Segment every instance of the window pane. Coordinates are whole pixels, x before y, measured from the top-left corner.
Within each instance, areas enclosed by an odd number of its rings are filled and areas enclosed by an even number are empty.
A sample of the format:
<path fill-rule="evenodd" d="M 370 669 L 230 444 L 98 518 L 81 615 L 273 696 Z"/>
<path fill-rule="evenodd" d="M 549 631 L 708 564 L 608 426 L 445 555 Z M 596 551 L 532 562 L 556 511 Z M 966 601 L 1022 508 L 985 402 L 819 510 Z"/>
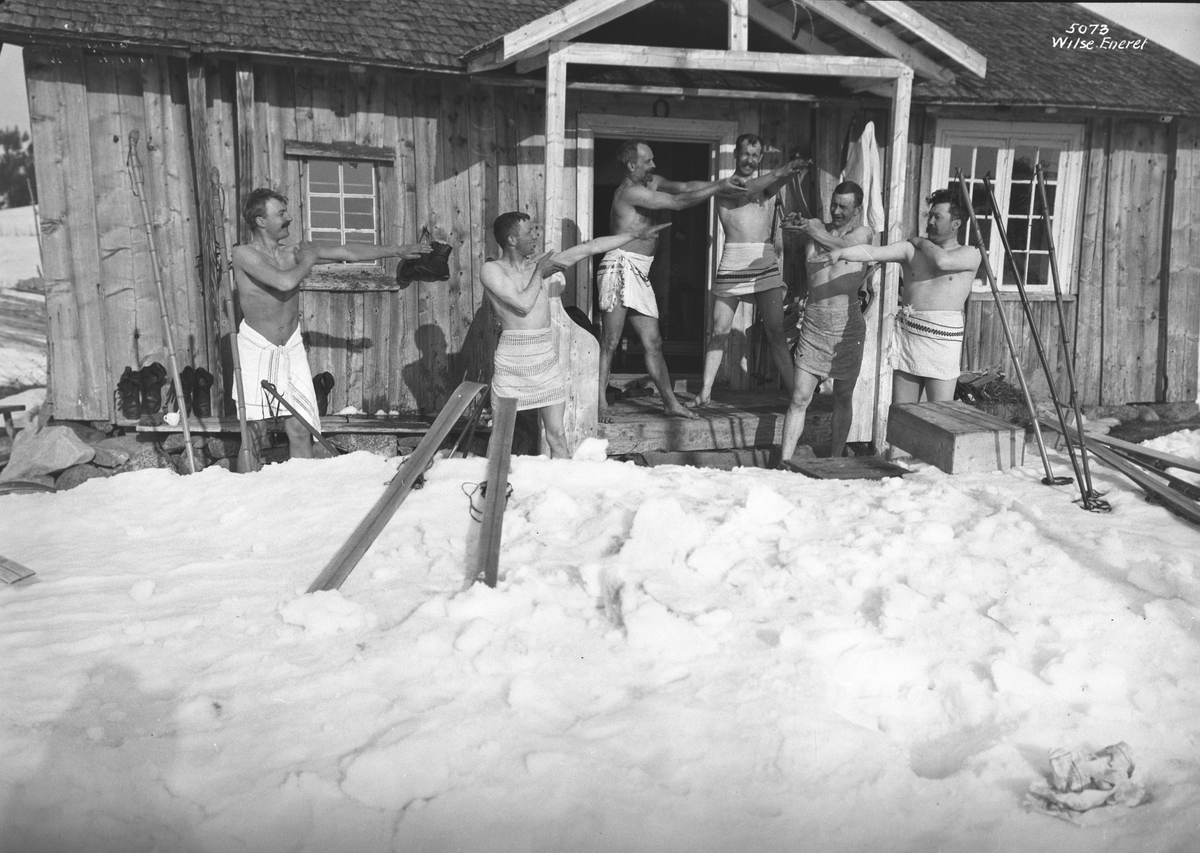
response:
<path fill-rule="evenodd" d="M 1009 213 L 1023 216 L 1028 215 L 1031 211 L 1030 205 L 1032 201 L 1031 184 L 1019 182 L 1014 182 L 1010 187 L 1010 192 Z"/>
<path fill-rule="evenodd" d="M 374 227 L 375 223 L 373 215 L 367 214 L 353 214 L 347 213 L 345 217 L 345 228 L 350 229 L 374 231 Z"/>
<path fill-rule="evenodd" d="M 366 194 L 373 194 L 374 182 L 374 168 L 373 164 L 347 162 L 342 164 L 343 170 L 344 189 L 347 193 Z"/>
<path fill-rule="evenodd" d="M 365 214 L 373 217 L 374 213 L 374 198 L 363 198 L 349 197 L 345 199 L 344 208 L 347 215 L 354 214 Z"/>
<path fill-rule="evenodd" d="M 1031 285 L 1035 285 L 1051 284 L 1048 255 L 1044 254 L 1032 253 L 1029 258 L 1029 270 L 1027 278 L 1027 283 Z"/>
<path fill-rule="evenodd" d="M 323 232 L 313 231 L 311 239 L 316 244 L 328 246 L 340 246 L 341 242 L 339 234 L 335 232 L 331 233 L 327 231 Z"/>
<path fill-rule="evenodd" d="M 1000 284 L 1004 286 L 1016 287 L 1017 281 L 1013 272 L 1013 265 L 1006 257 L 1002 263 L 1002 272 L 999 276 Z M 1026 253 L 1014 251 L 1013 258 L 1018 268 L 1024 274 L 1027 257 Z"/>
<path fill-rule="evenodd" d="M 1032 221 L 1031 237 L 1030 248 L 1040 250 L 1048 250 L 1049 246 L 1044 218 L 1038 217 Z"/>
<path fill-rule="evenodd" d="M 356 232 L 347 232 L 345 235 L 345 240 L 347 244 L 352 243 L 375 245 L 375 235 L 372 233 Z"/>
<path fill-rule="evenodd" d="M 1006 228 L 1006 234 L 1009 240 L 1011 249 L 1015 252 L 1028 248 L 1028 220 L 1021 218 L 1013 218 L 1008 221 Z"/>
<path fill-rule="evenodd" d="M 337 196 L 316 196 L 310 199 L 311 209 L 316 212 L 329 213 L 340 215 L 340 202 Z"/>
<path fill-rule="evenodd" d="M 971 202 L 972 208 L 978 216 L 990 216 L 991 212 L 987 192 L 982 183 L 976 183 L 971 185 Z"/>
<path fill-rule="evenodd" d="M 989 173 L 996 177 L 998 154 L 999 148 L 981 146 L 977 148 L 976 159 L 976 176 L 979 177 Z"/>
<path fill-rule="evenodd" d="M 315 230 L 318 229 L 340 229 L 341 225 L 341 218 L 337 212 L 325 212 L 313 210 L 311 214 L 311 228 Z"/>
<path fill-rule="evenodd" d="M 1046 199 L 1050 209 L 1051 216 L 1053 216 L 1056 210 L 1056 199 L 1057 187 L 1053 185 L 1048 185 L 1046 188 Z M 1041 203 L 1039 198 L 1038 212 L 1041 213 Z"/>
<path fill-rule="evenodd" d="M 310 192 L 319 193 L 338 193 L 340 189 L 338 163 L 334 161 L 316 159 L 308 161 L 309 186 Z"/>
<path fill-rule="evenodd" d="M 1048 182 L 1057 182 L 1058 178 L 1058 171 L 1061 154 L 1061 150 L 1054 147 L 1042 147 L 1038 153 L 1038 158 L 1042 165 L 1043 177 Z"/>
<path fill-rule="evenodd" d="M 1038 150 L 1034 147 L 1019 145 L 1015 147 L 1012 177 L 1014 181 L 1021 180 L 1031 180 L 1034 176 L 1034 164 L 1037 159 Z"/>
<path fill-rule="evenodd" d="M 951 150 L 949 180 L 953 182 L 957 170 L 961 170 L 964 176 L 969 180 L 973 173 L 974 146 L 952 145 Z"/>

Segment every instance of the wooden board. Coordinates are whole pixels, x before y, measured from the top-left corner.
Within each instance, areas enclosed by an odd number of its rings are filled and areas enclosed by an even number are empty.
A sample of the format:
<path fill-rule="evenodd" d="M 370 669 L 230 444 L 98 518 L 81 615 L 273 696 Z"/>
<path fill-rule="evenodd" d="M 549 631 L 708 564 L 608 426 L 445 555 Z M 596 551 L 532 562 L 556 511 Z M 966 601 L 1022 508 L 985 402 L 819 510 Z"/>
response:
<path fill-rule="evenodd" d="M 323 434 L 425 434 L 430 428 L 430 421 L 417 418 L 377 418 L 366 416 L 327 416 L 321 418 L 321 430 Z M 206 418 L 190 417 L 189 429 L 192 434 L 218 434 L 239 432 L 239 423 L 236 417 Z M 138 433 L 182 433 L 182 424 L 173 425 L 164 424 L 135 424 Z M 264 421 L 268 430 L 274 428 L 274 421 Z M 277 428 L 282 430 L 282 422 Z"/>
<path fill-rule="evenodd" d="M 0 556 L 0 580 L 7 584 L 12 584 L 26 579 L 36 574 L 33 570 L 5 557 Z"/>
<path fill-rule="evenodd" d="M 887 441 L 950 474 L 987 472 L 1020 466 L 1024 463 L 1024 430 L 1017 426 L 958 402 L 928 402 L 913 404 L 895 404 L 890 407 Z"/>
<path fill-rule="evenodd" d="M 492 397 L 493 415 L 492 434 L 489 442 L 487 474 L 481 525 L 476 554 L 476 578 L 483 574 L 485 583 L 490 587 L 496 587 L 503 517 L 507 501 L 508 476 L 511 458 L 511 449 L 517 410 L 517 400 L 510 398 Z"/>
<path fill-rule="evenodd" d="M 1151 498 L 1165 506 L 1167 509 L 1193 523 L 1200 524 L 1200 504 L 1188 498 L 1171 488 L 1169 484 L 1158 478 L 1158 472 L 1140 467 L 1109 447 L 1101 445 L 1090 447 L 1089 452 L 1106 464 L 1124 475 L 1136 484 Z"/>
<path fill-rule="evenodd" d="M 455 391 L 411 456 L 405 462 L 384 493 L 335 554 L 306 592 L 337 590 L 386 526 L 396 511 L 411 492 L 415 483 L 428 467 L 440 445 L 469 405 L 486 386 L 479 383 L 464 382 Z"/>
<path fill-rule="evenodd" d="M 769 467 L 772 456 L 777 454 L 777 450 L 758 448 L 736 448 L 723 450 L 675 451 L 651 451 L 640 454 L 646 465 L 652 467 L 663 465 L 678 465 L 726 470 L 742 467 L 752 467 L 765 468 Z"/>
<path fill-rule="evenodd" d="M 845 457 L 833 458 L 792 459 L 781 463 L 781 468 L 803 474 L 816 479 L 867 479 L 876 480 L 894 477 L 901 477 L 911 472 L 907 469 L 884 460 L 878 457 Z"/>
<path fill-rule="evenodd" d="M 1115 438 L 1105 434 L 1096 433 L 1084 430 L 1084 438 L 1089 447 L 1097 443 L 1149 460 L 1157 467 L 1165 466 L 1178 468 L 1200 474 L 1200 461 L 1170 454 L 1130 442 Z M 1057 423 L 1045 418 L 1040 418 L 1039 422 L 1044 426 L 1062 432 Z M 1078 439 L 1077 431 L 1071 431 L 1071 439 Z"/>

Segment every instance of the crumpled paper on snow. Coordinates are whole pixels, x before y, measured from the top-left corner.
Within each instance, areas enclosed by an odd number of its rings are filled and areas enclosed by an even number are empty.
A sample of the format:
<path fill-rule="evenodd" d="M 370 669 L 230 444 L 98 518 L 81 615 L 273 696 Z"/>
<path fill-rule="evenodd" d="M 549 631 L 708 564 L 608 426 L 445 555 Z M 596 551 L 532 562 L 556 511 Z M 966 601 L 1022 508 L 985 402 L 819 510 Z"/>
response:
<path fill-rule="evenodd" d="M 1050 754 L 1051 774 L 1049 780 L 1039 780 L 1031 785 L 1025 801 L 1028 808 L 1082 825 L 1093 822 L 1083 818 L 1088 812 L 1101 806 L 1121 805 L 1132 807 L 1147 801 L 1148 796 L 1143 784 L 1132 780 L 1134 768 L 1131 749 L 1126 743 L 1121 742 L 1091 753 L 1081 750 L 1054 749 Z"/>

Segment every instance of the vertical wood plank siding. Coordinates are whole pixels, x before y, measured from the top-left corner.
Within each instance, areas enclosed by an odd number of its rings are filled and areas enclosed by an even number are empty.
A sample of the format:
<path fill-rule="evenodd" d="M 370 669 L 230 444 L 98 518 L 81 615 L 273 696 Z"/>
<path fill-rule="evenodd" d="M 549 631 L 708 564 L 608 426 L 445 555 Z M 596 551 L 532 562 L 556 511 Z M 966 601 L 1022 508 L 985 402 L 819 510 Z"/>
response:
<path fill-rule="evenodd" d="M 1198 348 L 1200 344 L 1200 120 L 1192 119 L 1178 120 L 1180 125 L 1177 131 L 1176 168 L 1169 265 L 1170 288 L 1169 293 L 1167 343 L 1167 401 L 1191 401 L 1197 399 Z"/>

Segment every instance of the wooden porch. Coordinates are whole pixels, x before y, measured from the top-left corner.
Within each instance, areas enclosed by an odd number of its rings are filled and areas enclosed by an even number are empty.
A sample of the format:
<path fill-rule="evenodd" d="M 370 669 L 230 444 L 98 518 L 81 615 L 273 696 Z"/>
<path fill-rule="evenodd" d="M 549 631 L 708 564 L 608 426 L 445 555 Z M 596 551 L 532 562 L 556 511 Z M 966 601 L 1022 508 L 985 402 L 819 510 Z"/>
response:
<path fill-rule="evenodd" d="M 608 455 L 613 456 L 660 452 L 723 451 L 755 448 L 777 448 L 781 441 L 788 397 L 785 391 L 747 391 L 716 388 L 710 405 L 695 410 L 700 417 L 694 420 L 663 416 L 661 398 L 656 392 L 647 396 L 625 397 L 610 405 L 613 423 L 596 425 L 596 436 L 608 441 Z M 809 408 L 805 428 L 800 441 L 801 445 L 810 445 L 818 455 L 828 455 L 829 449 L 832 396 L 817 394 Z M 700 389 L 700 377 L 676 379 L 675 388 L 682 403 L 695 395 Z"/>

